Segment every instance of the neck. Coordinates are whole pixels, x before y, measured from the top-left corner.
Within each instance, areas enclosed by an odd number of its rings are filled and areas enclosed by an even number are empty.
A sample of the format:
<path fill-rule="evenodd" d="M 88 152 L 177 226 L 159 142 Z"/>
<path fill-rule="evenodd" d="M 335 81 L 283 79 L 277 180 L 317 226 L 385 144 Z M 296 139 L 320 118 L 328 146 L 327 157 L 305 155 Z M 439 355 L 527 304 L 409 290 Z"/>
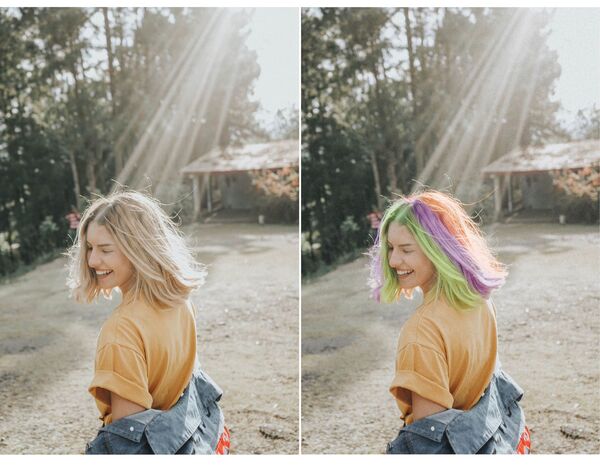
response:
<path fill-rule="evenodd" d="M 419 286 L 421 289 L 424 295 L 430 294 L 428 293 L 432 290 L 433 290 L 436 284 L 437 279 L 436 275 L 433 275 L 430 280 L 426 283 Z"/>

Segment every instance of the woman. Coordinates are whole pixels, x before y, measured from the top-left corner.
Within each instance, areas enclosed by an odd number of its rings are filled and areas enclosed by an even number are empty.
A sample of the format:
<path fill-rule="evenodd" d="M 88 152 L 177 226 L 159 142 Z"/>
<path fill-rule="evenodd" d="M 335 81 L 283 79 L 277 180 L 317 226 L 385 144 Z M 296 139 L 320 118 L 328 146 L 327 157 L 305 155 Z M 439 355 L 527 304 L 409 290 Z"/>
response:
<path fill-rule="evenodd" d="M 196 366 L 196 326 L 190 293 L 204 282 L 204 268 L 193 259 L 175 225 L 155 200 L 134 191 L 124 191 L 95 201 L 86 210 L 80 222 L 76 241 L 70 252 L 69 285 L 76 300 L 90 303 L 101 294 L 109 299 L 117 288 L 121 294 L 121 302 L 104 323 L 97 342 L 94 377 L 88 390 L 95 399 L 103 425 L 96 440 L 88 446 L 88 453 L 116 452 L 124 453 L 169 452 L 201 453 L 228 450 L 228 433 L 222 422 L 222 416 L 216 404 L 222 392 Z M 200 414 L 214 407 L 212 416 L 190 420 L 180 406 L 196 402 Z M 200 428 L 207 420 L 213 422 L 215 433 L 203 437 Z M 137 437 L 138 431 L 146 436 Z"/>
<path fill-rule="evenodd" d="M 397 301 L 403 295 L 411 299 L 415 287 L 423 291 L 423 303 L 401 328 L 398 344 L 395 375 L 390 389 L 402 414 L 405 427 L 388 450 L 392 452 L 456 452 L 460 451 L 487 452 L 515 451 L 528 449 L 528 434 L 520 408 L 501 420 L 488 417 L 487 407 L 496 402 L 501 412 L 521 398 L 523 392 L 501 369 L 497 357 L 497 336 L 495 310 L 489 298 L 491 292 L 503 285 L 506 274 L 505 268 L 494 258 L 477 226 L 469 217 L 458 201 L 447 195 L 436 191 L 427 191 L 407 198 L 402 198 L 390 206 L 385 213 L 373 253 L 372 284 L 375 298 L 386 303 Z M 508 441 L 509 449 L 499 443 L 498 426 L 517 423 L 518 439 Z M 457 432 L 455 426 L 464 427 Z"/>

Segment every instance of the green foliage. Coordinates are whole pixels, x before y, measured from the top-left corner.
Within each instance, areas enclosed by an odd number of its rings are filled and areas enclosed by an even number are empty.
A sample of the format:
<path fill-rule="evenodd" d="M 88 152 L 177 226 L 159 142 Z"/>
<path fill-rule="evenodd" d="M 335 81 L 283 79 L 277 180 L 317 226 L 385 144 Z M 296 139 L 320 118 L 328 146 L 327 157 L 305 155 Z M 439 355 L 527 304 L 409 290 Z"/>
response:
<path fill-rule="evenodd" d="M 43 250 L 50 251 L 60 246 L 62 247 L 59 234 L 60 230 L 59 228 L 52 218 L 52 216 L 46 216 L 44 220 L 39 227 L 39 235 L 40 245 Z"/>

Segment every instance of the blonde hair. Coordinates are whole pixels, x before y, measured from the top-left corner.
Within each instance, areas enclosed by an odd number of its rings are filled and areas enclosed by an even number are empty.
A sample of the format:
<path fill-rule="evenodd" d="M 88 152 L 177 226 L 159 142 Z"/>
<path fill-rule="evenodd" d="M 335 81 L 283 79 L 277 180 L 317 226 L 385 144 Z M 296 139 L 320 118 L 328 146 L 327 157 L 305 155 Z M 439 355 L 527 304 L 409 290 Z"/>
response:
<path fill-rule="evenodd" d="M 92 221 L 104 227 L 109 231 L 118 247 L 133 265 L 134 273 L 134 284 L 127 295 L 128 300 L 143 299 L 149 304 L 163 308 L 179 306 L 185 302 L 192 291 L 203 284 L 206 273 L 204 266 L 196 261 L 186 246 L 177 226 L 163 210 L 157 200 L 136 191 L 122 191 L 111 195 L 106 198 L 100 197 L 87 208 L 82 217 L 74 244 L 67 253 L 69 260 L 69 273 L 67 284 L 71 290 L 71 295 L 79 302 L 90 303 L 100 295 L 110 298 L 113 291 L 101 289 L 87 262 L 88 249 L 86 236 L 89 225 Z"/>

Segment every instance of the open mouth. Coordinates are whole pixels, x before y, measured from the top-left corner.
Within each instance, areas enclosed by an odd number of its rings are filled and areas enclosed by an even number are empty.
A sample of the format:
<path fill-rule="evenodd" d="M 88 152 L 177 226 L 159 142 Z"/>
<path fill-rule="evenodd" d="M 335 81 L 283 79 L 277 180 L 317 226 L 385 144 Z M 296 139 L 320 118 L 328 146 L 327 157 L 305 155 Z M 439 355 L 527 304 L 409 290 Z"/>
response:
<path fill-rule="evenodd" d="M 101 279 L 105 278 L 111 274 L 112 274 L 113 271 L 106 271 L 98 272 L 100 271 L 95 271 L 96 275 L 99 279 Z"/>
<path fill-rule="evenodd" d="M 405 278 L 409 276 L 413 273 L 414 273 L 414 270 L 410 270 L 408 271 L 397 271 L 397 274 L 399 278 Z"/>

